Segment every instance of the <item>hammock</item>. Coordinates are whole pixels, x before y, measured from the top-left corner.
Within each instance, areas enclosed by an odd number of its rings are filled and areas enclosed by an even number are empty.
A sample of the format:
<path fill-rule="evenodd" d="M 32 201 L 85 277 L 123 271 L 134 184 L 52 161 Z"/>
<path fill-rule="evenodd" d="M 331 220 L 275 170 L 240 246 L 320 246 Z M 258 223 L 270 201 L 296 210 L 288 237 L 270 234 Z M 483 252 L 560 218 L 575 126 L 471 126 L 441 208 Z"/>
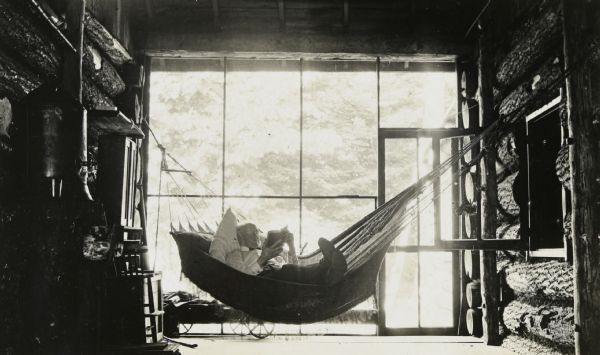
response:
<path fill-rule="evenodd" d="M 227 305 L 242 311 L 256 318 L 272 322 L 301 324 L 320 321 L 333 317 L 350 309 L 372 295 L 380 265 L 387 250 L 381 250 L 360 267 L 347 274 L 342 281 L 331 285 L 323 285 L 303 284 L 276 280 L 250 275 L 240 272 L 213 258 L 190 239 L 174 233 L 181 259 L 183 273 L 199 287 Z"/>
<path fill-rule="evenodd" d="M 419 211 L 428 205 L 416 201 L 433 201 L 432 183 L 459 161 L 463 155 L 497 128 L 498 124 L 493 124 L 462 148 L 460 152 L 451 157 L 413 184 L 330 241 L 341 251 L 346 260 L 348 268 L 340 282 L 329 285 L 305 284 L 271 279 L 245 274 L 211 257 L 208 253 L 208 242 L 197 235 L 175 230 L 172 225 L 172 235 L 178 247 L 183 274 L 201 289 L 226 304 L 259 319 L 273 322 L 298 324 L 322 321 L 340 314 L 354 307 L 372 295 L 375 288 L 379 270 L 389 246 L 398 235 L 401 230 L 417 217 Z M 307 255 L 299 256 L 299 265 L 307 265 L 317 263 L 323 258 L 319 249 Z M 195 228 L 188 222 L 191 229 L 200 229 L 203 233 L 209 226 Z M 186 197 L 179 185 L 180 197 Z M 474 163 L 470 162 L 465 165 L 470 168 Z M 185 202 L 192 208 L 191 201 Z"/>
<path fill-rule="evenodd" d="M 199 287 L 224 303 L 257 318 L 273 322 L 301 324 L 319 321 L 330 318 L 352 308 L 372 295 L 379 270 L 389 244 L 397 235 L 397 224 L 392 222 L 392 217 L 401 215 L 407 200 L 403 197 L 409 195 L 412 190 L 410 187 L 384 207 L 378 209 L 332 240 L 333 244 L 339 249 L 346 258 L 348 268 L 341 282 L 330 285 L 305 284 L 271 279 L 245 274 L 211 257 L 208 253 L 208 244 L 196 235 L 190 233 L 172 232 L 179 251 L 183 273 Z M 318 263 L 322 257 L 320 250 L 299 258 L 299 265 Z"/>

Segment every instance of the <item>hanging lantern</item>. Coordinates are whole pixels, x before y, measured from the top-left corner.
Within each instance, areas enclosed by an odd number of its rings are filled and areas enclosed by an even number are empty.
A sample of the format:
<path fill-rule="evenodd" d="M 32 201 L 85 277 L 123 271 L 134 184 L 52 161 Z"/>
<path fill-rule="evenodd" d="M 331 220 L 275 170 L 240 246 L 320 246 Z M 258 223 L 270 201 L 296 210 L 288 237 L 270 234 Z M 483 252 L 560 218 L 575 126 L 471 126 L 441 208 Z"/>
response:
<path fill-rule="evenodd" d="M 36 185 L 38 192 L 54 198 L 59 198 L 65 194 L 73 196 L 81 196 L 91 200 L 87 184 L 87 112 L 83 106 L 64 90 L 48 85 L 44 85 L 29 94 L 24 100 L 26 144 L 25 149 L 26 170 L 25 174 L 29 182 Z"/>

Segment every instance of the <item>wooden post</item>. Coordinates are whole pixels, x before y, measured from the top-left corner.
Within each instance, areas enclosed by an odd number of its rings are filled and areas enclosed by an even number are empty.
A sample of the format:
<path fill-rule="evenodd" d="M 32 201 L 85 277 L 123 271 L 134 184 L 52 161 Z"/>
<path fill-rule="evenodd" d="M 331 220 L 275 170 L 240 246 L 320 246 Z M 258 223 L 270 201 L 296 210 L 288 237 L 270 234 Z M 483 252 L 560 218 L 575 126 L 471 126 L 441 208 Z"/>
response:
<path fill-rule="evenodd" d="M 82 255 L 82 236 L 79 228 L 85 215 L 82 209 L 86 206 L 73 194 L 67 198 L 55 199 L 47 199 L 36 196 L 24 202 L 25 214 L 21 219 L 27 223 L 20 226 L 26 232 L 27 248 L 32 260 L 29 264 L 25 272 L 31 280 L 28 287 L 23 289 L 27 312 L 24 317 L 29 327 L 26 339 L 26 350 L 22 353 L 37 353 L 70 354 L 85 353 L 84 348 L 90 346 L 91 338 L 91 300 L 84 286 Z M 66 19 L 69 31 L 68 39 L 78 52 L 67 46 L 64 50 L 61 77 L 62 88 L 81 103 L 82 97 L 82 69 L 83 17 L 85 6 L 85 0 L 69 1 Z M 81 143 L 80 160 L 85 156 L 85 125 L 81 125 Z M 73 299 L 78 299 L 77 303 L 73 304 Z"/>
<path fill-rule="evenodd" d="M 441 221 L 441 183 L 440 183 L 442 176 L 433 180 L 433 188 L 434 220 L 434 244 L 438 244 L 441 239 L 442 230 Z M 441 151 L 440 153 L 441 144 L 439 136 L 432 138 L 433 162 L 433 169 L 439 168 L 440 164 L 440 159 Z"/>
<path fill-rule="evenodd" d="M 82 101 L 82 56 L 83 44 L 85 4 L 86 0 L 70 1 L 68 6 L 66 20 L 68 28 L 69 34 L 68 38 L 77 51 L 76 53 L 68 49 L 65 50 L 64 63 L 62 70 L 62 81 L 64 89 L 68 91 L 75 98 L 80 102 Z"/>
<path fill-rule="evenodd" d="M 142 101 L 142 118 L 141 127 L 146 139 L 143 139 L 141 143 L 141 159 L 140 163 L 142 167 L 142 183 L 141 190 L 143 195 L 141 196 L 140 203 L 139 214 L 144 217 L 144 222 L 140 221 L 142 226 L 144 226 L 144 239 L 143 244 L 148 245 L 147 211 L 148 209 L 148 186 L 149 164 L 149 143 L 151 139 L 149 130 L 150 118 L 150 87 L 151 67 L 152 59 L 146 56 L 138 60 L 143 64 L 144 76 L 145 78 L 143 86 Z M 142 265 L 145 270 L 151 269 L 149 258 L 147 254 L 143 254 Z"/>
<path fill-rule="evenodd" d="M 600 223 L 600 194 L 600 160 L 598 144 L 600 137 L 598 118 L 593 117 L 592 74 L 589 66 L 582 63 L 585 55 L 582 50 L 589 28 L 588 7 L 591 3 L 584 0 L 563 0 L 563 38 L 565 65 L 566 69 L 570 74 L 566 80 L 567 107 L 569 131 L 573 141 L 570 150 L 572 221 L 572 228 L 574 287 L 575 346 L 576 354 L 596 354 L 600 348 L 600 276 L 600 247 L 599 243 Z"/>
<path fill-rule="evenodd" d="M 80 103 L 82 103 L 83 95 L 83 53 L 84 31 L 85 27 L 84 23 L 86 4 L 86 0 L 70 1 L 67 7 L 66 23 L 69 33 L 68 38 L 77 52 L 72 51 L 71 48 L 65 48 L 62 69 L 62 82 L 64 89 L 68 92 Z M 81 184 L 82 193 L 85 199 L 92 200 L 87 184 L 88 173 L 87 166 L 87 114 L 84 109 L 81 119 L 82 121 L 81 127 L 79 157 L 79 165 L 77 173 Z"/>
<path fill-rule="evenodd" d="M 483 305 L 483 316 L 484 340 L 487 345 L 500 345 L 499 326 L 499 282 L 497 274 L 495 251 L 481 251 L 481 278 Z M 490 14 L 489 10 L 483 17 L 482 30 L 479 41 L 479 61 L 478 65 L 479 75 L 479 88 L 480 92 L 479 105 L 483 126 L 487 127 L 495 121 L 493 90 L 493 79 L 495 75 L 493 63 L 493 42 L 491 38 Z M 496 215 L 497 193 L 495 164 L 496 152 L 492 141 L 486 139 L 483 144 L 486 151 L 484 156 L 485 172 L 485 196 L 482 213 L 483 217 L 482 238 L 487 239 L 493 239 L 496 235 Z"/>

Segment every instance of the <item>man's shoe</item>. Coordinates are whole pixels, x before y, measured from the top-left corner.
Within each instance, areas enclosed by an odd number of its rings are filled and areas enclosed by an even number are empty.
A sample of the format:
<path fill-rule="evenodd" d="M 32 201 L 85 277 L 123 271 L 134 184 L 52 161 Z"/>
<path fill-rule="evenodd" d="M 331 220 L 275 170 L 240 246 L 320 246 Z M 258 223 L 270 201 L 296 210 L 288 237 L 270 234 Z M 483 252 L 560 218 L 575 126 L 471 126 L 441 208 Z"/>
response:
<path fill-rule="evenodd" d="M 322 263 L 324 264 L 326 271 L 324 276 L 324 280 L 326 284 L 331 284 L 336 283 L 341 280 L 344 276 L 347 269 L 347 264 L 342 252 L 335 248 L 333 244 L 330 241 L 323 238 L 321 238 L 317 241 L 323 255 Z"/>

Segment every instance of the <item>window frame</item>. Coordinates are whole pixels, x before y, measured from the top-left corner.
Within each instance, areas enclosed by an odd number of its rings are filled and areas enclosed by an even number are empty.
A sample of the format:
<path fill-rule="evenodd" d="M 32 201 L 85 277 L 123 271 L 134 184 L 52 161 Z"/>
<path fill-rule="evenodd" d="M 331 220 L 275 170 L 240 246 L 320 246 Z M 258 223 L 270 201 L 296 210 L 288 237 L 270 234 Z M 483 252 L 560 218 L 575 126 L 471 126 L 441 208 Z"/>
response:
<path fill-rule="evenodd" d="M 453 323 L 452 327 L 417 327 L 391 328 L 386 325 L 385 292 L 387 281 L 385 264 L 380 271 L 378 293 L 380 307 L 379 312 L 379 334 L 386 335 L 451 335 L 456 334 L 458 328 L 460 301 L 460 291 L 459 258 L 458 251 L 449 251 L 439 246 L 438 242 L 441 238 L 441 205 L 439 193 L 441 176 L 433 182 L 434 198 L 434 245 L 422 245 L 419 236 L 416 245 L 398 246 L 390 246 L 387 253 L 405 253 L 436 252 L 447 252 L 452 254 L 452 267 Z M 453 138 L 459 130 L 458 128 L 428 128 L 424 129 L 416 128 L 380 128 L 378 143 L 378 193 L 380 204 L 385 203 L 385 141 L 396 139 L 416 139 L 418 151 L 419 138 L 430 138 L 433 152 L 433 159 L 432 168 L 440 164 L 440 141 L 445 138 Z M 453 202 L 458 203 L 458 184 L 459 178 L 457 174 L 458 167 L 455 163 L 451 169 L 454 181 L 452 191 Z M 453 239 L 458 239 L 460 222 L 458 215 L 454 214 L 452 235 Z M 458 152 L 458 143 L 452 139 L 452 156 Z M 418 274 L 420 275 L 421 261 L 418 257 Z M 419 275 L 418 287 L 421 288 Z M 422 315 L 418 314 L 419 320 Z M 419 305 L 421 301 L 419 296 Z"/>
<path fill-rule="evenodd" d="M 453 137 L 462 134 L 465 130 L 457 127 L 447 128 L 381 128 L 380 79 L 380 73 L 382 65 L 388 65 L 400 71 L 456 72 L 456 64 L 452 62 L 414 62 L 400 61 L 383 64 L 379 57 L 374 57 L 377 80 L 377 136 L 378 146 L 386 139 L 394 137 L 431 137 L 437 139 L 438 149 L 434 149 L 434 164 L 439 164 L 439 143 L 440 137 Z M 225 174 L 223 169 L 222 178 L 222 189 L 221 194 L 190 194 L 186 197 L 195 198 L 216 198 L 222 200 L 222 212 L 224 212 L 225 200 L 229 198 L 250 199 L 262 198 L 267 199 L 297 199 L 299 204 L 299 218 L 300 234 L 298 240 L 302 246 L 302 203 L 304 199 L 368 199 L 373 200 L 375 208 L 384 201 L 385 195 L 381 194 L 381 184 L 378 177 L 377 190 L 374 195 L 302 195 L 303 139 L 303 110 L 301 102 L 300 115 L 300 174 L 299 178 L 300 184 L 299 195 L 225 195 Z M 382 317 L 379 318 L 379 327 L 381 334 L 401 334 L 405 335 L 418 334 L 455 334 L 458 321 L 457 306 L 458 298 L 457 294 L 458 272 L 458 263 L 457 252 L 452 252 L 454 279 L 453 283 L 454 303 L 454 328 L 431 328 L 421 327 L 417 329 L 404 329 L 399 332 L 384 329 L 385 325 Z M 224 77 L 223 84 L 223 106 L 225 107 L 227 99 L 226 87 L 227 83 L 227 57 L 217 58 L 212 57 L 181 61 L 179 65 L 169 70 L 182 71 L 194 70 L 197 66 L 198 60 L 211 59 L 221 59 Z M 441 248 L 434 246 L 417 246 L 395 247 L 393 251 L 406 252 L 433 251 L 440 251 Z M 145 89 L 145 98 L 149 97 L 149 78 L 154 69 L 151 64 L 157 58 L 153 58 L 146 68 L 147 74 L 147 83 Z M 285 61 L 300 61 L 300 97 L 303 101 L 303 59 L 289 59 Z M 147 193 L 145 197 L 148 206 L 148 198 L 173 197 L 180 195 L 159 193 Z M 144 156 L 147 175 L 149 145 L 146 143 Z M 149 100 L 144 100 L 145 112 L 149 112 Z M 382 163 L 378 147 L 378 174 Z M 436 224 L 439 225 L 439 207 L 436 208 Z M 223 125 L 226 121 L 226 110 L 223 109 Z M 147 190 L 147 177 L 144 177 L 145 192 Z M 164 60 L 160 65 L 164 68 L 168 67 Z M 227 137 L 223 136 L 223 145 L 225 145 Z M 436 235 L 439 235 L 439 227 L 436 227 Z M 243 60 L 261 60 L 260 58 L 248 59 Z M 225 170 L 225 163 L 223 159 L 222 164 Z M 151 124 L 148 118 L 147 125 Z M 458 228 L 457 222 L 454 229 Z"/>

